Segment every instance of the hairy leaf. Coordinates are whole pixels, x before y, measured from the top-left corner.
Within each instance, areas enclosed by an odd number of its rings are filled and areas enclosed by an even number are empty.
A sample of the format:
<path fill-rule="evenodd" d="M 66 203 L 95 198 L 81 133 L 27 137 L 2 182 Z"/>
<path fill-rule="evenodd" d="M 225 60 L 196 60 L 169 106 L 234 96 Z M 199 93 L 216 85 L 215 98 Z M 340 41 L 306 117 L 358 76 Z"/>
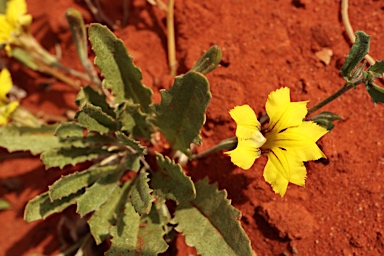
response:
<path fill-rule="evenodd" d="M 144 155 L 145 153 L 146 147 L 142 146 L 139 142 L 132 139 L 120 132 L 116 132 L 116 138 L 124 145 L 130 148 L 134 151 L 139 155 Z"/>
<path fill-rule="evenodd" d="M 73 147 L 69 148 L 50 149 L 41 154 L 41 161 L 45 164 L 46 168 L 57 167 L 63 168 L 66 165 L 70 164 L 72 165 L 89 160 L 95 159 L 101 156 L 110 154 L 108 151 L 101 148 L 78 148 Z"/>
<path fill-rule="evenodd" d="M 24 220 L 28 222 L 35 221 L 35 220 L 44 219 L 52 214 L 57 213 L 62 211 L 69 206 L 76 203 L 76 202 L 79 197 L 85 191 L 81 190 L 74 194 L 72 194 L 67 197 L 65 197 L 60 200 L 55 200 L 51 203 L 48 192 L 41 194 L 30 200 L 26 206 L 24 213 Z"/>
<path fill-rule="evenodd" d="M 201 128 L 205 121 L 205 115 L 206 109 L 211 98 L 211 94 L 209 90 L 209 84 L 204 75 L 191 71 L 184 75 L 176 78 L 173 87 L 168 90 L 161 91 L 161 95 L 162 99 L 160 104 L 155 105 L 155 110 L 157 115 L 153 122 L 163 133 L 174 150 L 179 150 L 188 155 L 189 155 L 189 148 L 191 143 L 200 143 L 201 139 L 199 134 Z"/>
<path fill-rule="evenodd" d="M 76 172 L 60 178 L 51 185 L 48 192 L 51 200 L 55 200 L 60 199 L 69 195 L 75 193 L 83 188 L 87 187 L 94 183 L 101 175 L 108 173 L 117 169 L 117 165 L 111 165 L 103 166 L 95 165 L 87 170 L 80 172 Z"/>
<path fill-rule="evenodd" d="M 115 187 L 117 188 L 113 191 L 111 195 L 104 204 L 102 204 L 100 208 L 96 211 L 94 213 L 88 221 L 90 227 L 90 231 L 96 242 L 96 244 L 100 244 L 105 239 L 109 237 L 109 230 L 111 226 L 115 224 L 115 217 L 114 217 L 116 209 L 121 199 L 123 193 L 123 189 L 119 187 Z"/>
<path fill-rule="evenodd" d="M 159 171 L 154 173 L 151 181 L 151 185 L 157 194 L 167 199 L 173 200 L 177 203 L 180 203 L 184 201 L 194 199 L 196 195 L 196 191 L 193 183 L 190 177 L 187 176 L 182 170 L 180 165 L 175 163 L 167 157 L 164 158 L 162 155 L 157 153 L 156 156 L 157 163 L 159 167 Z"/>
<path fill-rule="evenodd" d="M 370 36 L 365 33 L 361 31 L 357 31 L 356 34 L 356 38 L 355 42 L 351 48 L 349 53 L 341 69 L 341 73 L 344 78 L 348 81 L 350 77 L 350 75 L 352 71 L 360 62 L 368 52 L 369 51 L 370 41 Z"/>
<path fill-rule="evenodd" d="M 121 122 L 122 126 L 121 130 L 127 132 L 136 138 L 143 138 L 150 139 L 153 131 L 152 125 L 148 119 L 148 115 L 142 112 L 139 105 L 125 102 L 119 105 L 116 111 L 117 113 L 117 119 Z"/>
<path fill-rule="evenodd" d="M 140 219 L 137 218 L 136 212 L 132 211 L 132 207 L 128 203 L 125 209 L 126 216 L 120 218 L 120 222 L 116 222 L 118 226 L 123 220 L 124 224 L 123 229 L 121 233 L 118 232 L 119 226 L 113 228 L 111 231 L 113 237 L 111 241 L 112 243 L 111 247 L 105 255 L 130 255 L 134 256 L 136 255 L 155 256 L 167 250 L 168 246 L 163 237 L 165 233 L 155 206 L 153 205 L 149 214 L 144 216 Z"/>
<path fill-rule="evenodd" d="M 118 186 L 118 182 L 124 172 L 120 169 L 116 169 L 115 171 L 111 172 L 104 176 L 98 179 L 91 187 L 87 188 L 85 193 L 78 199 L 77 206 L 77 212 L 82 216 L 86 215 L 86 214 L 98 209 L 102 204 L 104 204 L 113 192 Z"/>
<path fill-rule="evenodd" d="M 153 190 L 149 188 L 148 181 L 151 179 L 147 178 L 148 174 L 143 168 L 138 174 L 133 183 L 130 193 L 131 202 L 135 209 L 140 215 L 147 214 L 148 214 L 151 209 L 152 202 L 154 201 L 154 197 L 151 195 L 152 191 Z"/>
<path fill-rule="evenodd" d="M 54 136 L 57 125 L 44 125 L 38 128 L 26 127 L 20 127 L 10 124 L 12 125 L 8 125 L 0 127 L 0 146 L 6 148 L 9 152 L 20 151 L 30 151 L 34 155 L 39 154 L 43 152 L 52 148 L 59 147 L 60 143 L 58 138 Z"/>
<path fill-rule="evenodd" d="M 384 73 L 384 60 L 380 60 L 382 61 L 378 61 L 373 64 L 373 65 L 368 68 L 368 71 L 370 71 L 380 75 Z"/>
<path fill-rule="evenodd" d="M 116 118 L 116 115 L 113 109 L 109 105 L 106 100 L 106 96 L 104 94 L 100 94 L 91 88 L 92 87 L 86 86 L 88 87 L 83 87 L 78 94 L 76 99 L 76 103 L 78 106 L 82 106 L 86 103 L 88 103 L 92 105 L 100 107 L 102 111 L 108 115 L 113 118 Z"/>
<path fill-rule="evenodd" d="M 208 185 L 208 178 L 195 183 L 197 194 L 196 198 L 191 201 L 185 201 L 177 206 L 175 213 L 175 217 L 172 222 L 177 224 L 176 230 L 183 233 L 186 239 L 187 244 L 196 248 L 199 255 L 236 255 L 249 256 L 253 255 L 249 239 L 242 228 L 240 223 L 241 213 L 229 203 L 232 203 L 227 198 L 226 190 L 218 191 L 217 185 Z"/>
<path fill-rule="evenodd" d="M 71 122 L 65 122 L 60 124 L 57 128 L 55 132 L 55 136 L 57 136 L 61 138 L 76 137 L 83 137 L 83 134 L 84 128 L 81 127 L 78 123 L 69 121 Z"/>
<path fill-rule="evenodd" d="M 374 83 L 371 80 L 370 82 L 366 84 L 366 88 L 373 101 L 375 104 L 380 103 L 384 103 L 384 88 L 378 86 Z"/>
<path fill-rule="evenodd" d="M 117 216 L 117 222 L 116 226 L 112 226 L 110 229 L 110 233 L 112 237 L 111 241 L 112 243 L 111 247 L 105 254 L 106 256 L 125 255 L 130 255 L 128 251 L 131 248 L 135 248 L 137 243 L 138 237 L 137 235 L 139 231 L 140 225 L 140 216 L 135 210 L 133 206 L 129 202 L 125 204 L 123 209 L 119 211 L 119 213 Z"/>
<path fill-rule="evenodd" d="M 331 131 L 334 127 L 333 121 L 343 119 L 343 117 L 339 115 L 335 114 L 331 112 L 323 112 L 309 119 L 323 127 L 329 131 Z"/>
<path fill-rule="evenodd" d="M 117 128 L 115 120 L 110 116 L 103 112 L 101 108 L 93 105 L 89 103 L 85 103 L 80 110 L 77 112 L 75 117 L 81 125 L 90 131 L 94 131 L 98 132 L 102 134 L 109 132 L 111 130 L 116 130 Z"/>
<path fill-rule="evenodd" d="M 99 24 L 92 24 L 89 29 L 89 37 L 92 47 L 96 55 L 95 62 L 100 69 L 102 74 L 105 78 L 105 86 L 107 89 L 111 89 L 116 98 L 116 102 L 119 103 L 126 101 L 133 102 L 139 104 L 144 112 L 148 113 L 150 110 L 149 106 L 152 102 L 151 98 L 152 92 L 149 88 L 145 87 L 142 83 L 142 75 L 140 69 L 133 64 L 132 60 L 127 51 L 122 40 L 118 39 L 107 27 Z"/>

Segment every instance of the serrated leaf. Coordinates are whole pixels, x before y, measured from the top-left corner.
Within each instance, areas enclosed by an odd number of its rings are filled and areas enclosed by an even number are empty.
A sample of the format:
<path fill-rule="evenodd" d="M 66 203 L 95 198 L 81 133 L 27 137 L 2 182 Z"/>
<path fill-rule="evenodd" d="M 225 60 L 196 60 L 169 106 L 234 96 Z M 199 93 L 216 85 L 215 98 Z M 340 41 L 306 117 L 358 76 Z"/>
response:
<path fill-rule="evenodd" d="M 147 214 L 148 214 L 151 209 L 152 202 L 154 201 L 154 197 L 151 194 L 153 190 L 149 188 L 148 181 L 151 179 L 147 178 L 148 174 L 143 168 L 138 174 L 134 181 L 133 182 L 132 187 L 130 191 L 130 194 L 131 202 L 135 209 L 140 215 Z"/>
<path fill-rule="evenodd" d="M 72 122 L 65 122 L 58 125 L 58 126 L 55 132 L 55 136 L 57 136 L 61 138 L 76 137 L 83 137 L 83 134 L 84 128 L 79 125 L 78 123 Z"/>
<path fill-rule="evenodd" d="M 159 166 L 159 170 L 153 174 L 151 181 L 151 187 L 155 190 L 156 194 L 165 198 L 173 200 L 178 204 L 184 201 L 194 199 L 196 195 L 196 191 L 193 183 L 190 177 L 187 176 L 182 170 L 181 166 L 175 163 L 167 157 L 164 158 L 161 154 L 157 153 L 156 156 L 157 165 Z"/>
<path fill-rule="evenodd" d="M 102 74 L 105 78 L 105 86 L 107 89 L 111 89 L 116 98 L 116 102 L 119 103 L 126 101 L 133 102 L 139 104 L 144 112 L 149 113 L 150 109 L 149 106 L 152 102 L 151 98 L 152 92 L 149 88 L 145 87 L 142 83 L 142 75 L 140 69 L 132 63 L 132 58 L 127 51 L 122 40 L 118 39 L 107 27 L 99 24 L 91 24 L 89 30 L 89 38 L 93 49 L 96 55 L 95 62 L 100 69 Z"/>
<path fill-rule="evenodd" d="M 88 221 L 89 227 L 90 227 L 90 231 L 96 242 L 96 244 L 100 244 L 105 239 L 109 237 L 109 231 L 111 226 L 114 225 L 115 218 L 114 214 L 123 194 L 123 189 L 117 186 L 116 188 L 106 202 L 96 211 L 94 213 Z"/>
<path fill-rule="evenodd" d="M 41 160 L 45 165 L 47 169 L 53 167 L 58 167 L 62 168 L 67 165 L 74 165 L 88 160 L 92 160 L 104 155 L 105 156 L 111 153 L 106 150 L 98 147 L 92 148 L 78 148 L 73 147 L 69 148 L 51 149 L 41 154 Z"/>
<path fill-rule="evenodd" d="M 368 68 L 368 71 L 370 71 L 380 75 L 384 73 L 384 60 L 380 60 L 382 61 L 376 61 L 373 65 Z"/>
<path fill-rule="evenodd" d="M 6 200 L 2 199 L 0 199 L 0 210 L 6 210 L 11 208 L 11 206 Z"/>
<path fill-rule="evenodd" d="M 384 103 L 384 88 L 377 86 L 375 83 L 371 82 L 370 82 L 366 84 L 367 93 L 368 92 L 372 99 L 375 104 L 380 103 Z"/>
<path fill-rule="evenodd" d="M 75 193 L 83 188 L 87 187 L 94 183 L 102 175 L 108 173 L 117 169 L 117 165 L 111 165 L 103 166 L 95 165 L 85 171 L 72 173 L 66 176 L 62 177 L 56 181 L 50 186 L 48 192 L 51 200 L 55 200 L 60 199 L 69 195 Z"/>
<path fill-rule="evenodd" d="M 104 94 L 100 94 L 88 86 L 86 86 L 81 89 L 77 96 L 76 101 L 77 106 L 81 106 L 86 103 L 90 103 L 92 105 L 100 107 L 102 111 L 108 115 L 113 118 L 116 118 L 116 115 L 113 109 L 114 108 L 111 108 L 107 102 L 106 97 Z"/>
<path fill-rule="evenodd" d="M 343 117 L 339 115 L 335 114 L 331 112 L 323 112 L 309 119 L 323 127 L 329 131 L 331 131 L 334 127 L 333 121 L 343 119 Z"/>
<path fill-rule="evenodd" d="M 60 200 L 56 200 L 52 202 L 49 197 L 48 192 L 46 192 L 37 196 L 28 202 L 25 209 L 24 214 L 24 220 L 28 222 L 35 221 L 35 220 L 44 219 L 52 214 L 57 213 L 62 211 L 69 206 L 76 203 L 76 202 L 79 197 L 84 191 L 81 190 L 76 193 L 64 198 Z"/>
<path fill-rule="evenodd" d="M 117 130 L 116 122 L 112 117 L 103 112 L 101 108 L 93 105 L 89 103 L 85 103 L 79 111 L 77 112 L 75 117 L 78 121 L 80 125 L 84 127 L 88 130 L 97 132 L 102 134 L 107 133 L 112 130 L 112 131 Z"/>
<path fill-rule="evenodd" d="M 361 31 L 358 31 L 354 34 L 356 34 L 356 38 L 355 42 L 352 46 L 348 55 L 341 69 L 341 73 L 344 78 L 348 81 L 350 77 L 350 75 L 352 71 L 360 62 L 368 52 L 369 51 L 370 41 L 370 36 L 365 33 Z"/>
<path fill-rule="evenodd" d="M 140 143 L 140 142 L 134 140 L 128 137 L 122 133 L 120 132 L 116 132 L 116 137 L 119 141 L 121 143 L 126 146 L 130 148 L 137 153 L 139 154 L 137 155 L 144 155 L 145 153 L 146 147 L 142 146 Z"/>
<path fill-rule="evenodd" d="M 157 115 L 153 122 L 161 130 L 174 150 L 179 150 L 188 155 L 189 155 L 189 148 L 191 143 L 195 143 L 199 144 L 201 141 L 200 130 L 205 121 L 205 112 L 211 98 L 211 94 L 209 90 L 209 85 L 208 81 L 204 75 L 192 71 L 182 76 L 176 77 L 174 85 L 168 90 L 161 91 L 161 104 L 155 104 L 155 110 Z"/>
<path fill-rule="evenodd" d="M 110 233 L 112 237 L 111 241 L 112 243 L 111 248 L 104 254 L 107 256 L 114 256 L 119 255 L 121 256 L 126 255 L 130 255 L 128 251 L 129 248 L 135 248 L 138 238 L 137 234 L 138 234 L 140 226 L 140 215 L 136 212 L 134 208 L 130 203 L 126 203 L 124 208 L 122 212 L 117 216 L 117 225 L 110 228 Z"/>
<path fill-rule="evenodd" d="M 216 184 L 208 185 L 208 178 L 195 183 L 197 194 L 196 198 L 191 201 L 185 201 L 176 207 L 175 217 L 171 222 L 177 224 L 176 230 L 183 233 L 186 239 L 187 244 L 196 248 L 198 254 L 203 255 L 233 255 L 252 256 L 252 249 L 250 245 L 250 241 L 240 224 L 241 213 L 231 205 L 231 201 L 227 199 L 227 194 L 225 190 L 218 191 Z"/>
<path fill-rule="evenodd" d="M 83 216 L 93 211 L 98 209 L 101 205 L 105 203 L 109 197 L 118 186 L 118 182 L 124 172 L 120 169 L 116 169 L 115 171 L 111 172 L 104 176 L 98 179 L 91 187 L 87 188 L 84 194 L 78 199 L 77 206 L 77 213 Z"/>
<path fill-rule="evenodd" d="M 38 128 L 26 127 L 20 127 L 10 124 L 12 125 L 8 125 L 0 127 L 0 146 L 6 148 L 9 152 L 20 151 L 30 151 L 34 155 L 39 154 L 47 150 L 60 146 L 60 142 L 58 138 L 54 136 L 57 125 L 44 125 Z"/>
<path fill-rule="evenodd" d="M 148 115 L 142 112 L 139 105 L 125 102 L 119 105 L 116 111 L 117 113 L 117 118 L 122 125 L 121 130 L 126 131 L 134 137 L 138 138 L 136 137 L 150 139 L 153 131 L 152 125 L 148 119 Z"/>
<path fill-rule="evenodd" d="M 125 255 L 134 256 L 138 255 L 149 256 L 155 256 L 167 250 L 168 246 L 163 237 L 165 233 L 155 206 L 152 206 L 150 213 L 143 216 L 140 220 L 132 211 L 132 207 L 128 204 L 124 211 L 128 214 L 121 219 L 125 222 L 120 236 L 117 231 L 118 227 L 113 227 L 111 231 L 113 237 L 111 241 L 112 243 L 111 247 L 106 254 L 111 256 L 118 255 Z"/>

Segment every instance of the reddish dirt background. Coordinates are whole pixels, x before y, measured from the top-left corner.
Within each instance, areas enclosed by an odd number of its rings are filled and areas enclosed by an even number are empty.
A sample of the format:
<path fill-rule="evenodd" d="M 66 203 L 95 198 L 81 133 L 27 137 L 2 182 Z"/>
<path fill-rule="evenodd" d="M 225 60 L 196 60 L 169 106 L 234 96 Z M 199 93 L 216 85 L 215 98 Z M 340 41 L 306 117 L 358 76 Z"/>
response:
<path fill-rule="evenodd" d="M 383 105 L 374 105 L 363 87 L 359 86 L 322 109 L 342 115 L 345 119 L 338 122 L 333 131 L 322 138 L 319 144 L 327 156 L 327 160 L 307 163 L 308 176 L 305 189 L 291 184 L 285 197 L 276 196 L 262 176 L 266 158 L 260 158 L 250 170 L 244 171 L 233 166 L 228 158 L 219 152 L 203 160 L 189 164 L 185 169 L 196 181 L 208 175 L 211 182 L 218 182 L 220 189 L 226 189 L 233 205 L 243 213 L 241 222 L 252 243 L 253 250 L 259 255 L 384 255 L 383 201 L 384 197 L 384 158 L 382 130 L 384 124 Z M 339 70 L 350 47 L 340 16 L 340 1 L 331 0 L 313 1 L 303 0 L 281 1 L 266 0 L 258 1 L 224 1 L 220 0 L 200 1 L 176 0 L 175 17 L 178 73 L 186 73 L 202 52 L 215 43 L 223 49 L 222 66 L 208 75 L 213 97 L 208 110 L 206 123 L 202 132 L 204 143 L 197 151 L 202 151 L 229 137 L 234 136 L 235 125 L 227 112 L 234 106 L 247 103 L 261 116 L 269 92 L 283 86 L 291 88 L 292 100 L 310 100 L 309 108 L 344 85 Z M 37 253 L 51 255 L 64 246 L 58 238 L 56 225 L 62 216 L 56 215 L 45 221 L 26 223 L 22 220 L 25 204 L 36 195 L 47 190 L 47 186 L 63 174 L 70 172 L 71 168 L 62 171 L 57 169 L 45 170 L 38 157 L 13 155 L 1 150 L 0 195 L 12 204 L 13 209 L 0 212 L 0 255 L 16 256 Z M 124 41 L 135 62 L 142 70 L 144 83 L 155 91 L 154 102 L 160 102 L 158 90 L 171 87 L 172 79 L 168 74 L 165 25 L 165 14 L 143 0 L 132 0 L 128 26 L 114 31 Z M 63 53 L 62 62 L 66 65 L 81 70 L 64 16 L 65 10 L 70 7 L 78 8 L 83 14 L 87 23 L 95 22 L 83 1 L 69 0 L 42 1 L 28 0 L 28 9 L 34 18 L 32 31 L 41 43 L 54 53 L 54 44 L 60 44 Z M 35 112 L 64 116 L 67 109 L 74 109 L 75 90 L 54 80 L 27 70 L 14 62 L 9 63 L 15 84 L 25 89 L 29 95 L 21 103 Z M 363 1 L 351 0 L 348 10 L 354 30 L 362 30 L 371 35 L 371 55 L 377 59 L 383 59 L 384 3 L 377 0 Z M 186 247 L 183 237 L 179 235 L 168 255 L 196 254 L 193 249 Z M 324 47 L 334 51 L 329 65 L 323 64 L 314 54 Z M 122 19 L 121 3 L 114 3 L 105 10 L 117 23 Z M 51 83 L 49 90 L 40 83 Z"/>

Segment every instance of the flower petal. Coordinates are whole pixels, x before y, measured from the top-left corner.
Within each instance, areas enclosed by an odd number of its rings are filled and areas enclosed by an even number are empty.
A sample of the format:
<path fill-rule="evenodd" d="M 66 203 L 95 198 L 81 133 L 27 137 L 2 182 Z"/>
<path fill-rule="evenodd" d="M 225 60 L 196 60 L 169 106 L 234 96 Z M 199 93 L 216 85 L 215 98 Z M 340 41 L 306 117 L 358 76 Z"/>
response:
<path fill-rule="evenodd" d="M 289 127 L 295 126 L 299 125 L 307 114 L 307 106 L 306 108 L 307 101 L 297 102 L 290 102 L 290 91 L 288 87 L 284 87 L 270 93 L 266 105 L 266 110 L 269 117 L 270 121 L 267 131 L 278 132 Z"/>
<path fill-rule="evenodd" d="M 3 125 L 8 123 L 10 115 L 14 112 L 19 105 L 19 102 L 15 101 L 0 107 L 0 125 Z"/>
<path fill-rule="evenodd" d="M 303 162 L 298 159 L 294 156 L 283 150 L 279 148 L 275 148 L 267 153 L 268 161 L 264 169 L 264 177 L 267 182 L 270 183 L 274 191 L 282 196 L 286 193 L 287 187 L 289 182 L 293 183 L 300 186 L 304 186 L 305 184 L 306 170 Z"/>
<path fill-rule="evenodd" d="M 286 149 L 289 153 L 294 155 L 302 161 L 316 160 L 323 157 L 326 158 L 325 154 L 324 154 L 316 144 L 317 140 L 328 132 L 327 130 L 313 122 L 307 121 L 309 122 L 302 122 L 302 124 L 298 126 L 289 128 L 279 133 L 273 133 L 265 134 L 267 141 L 262 147 L 264 150 L 268 149 L 272 149 L 278 147 Z"/>
<path fill-rule="evenodd" d="M 0 44 L 5 44 L 8 40 L 11 35 L 13 29 L 12 27 L 7 20 L 6 16 L 2 14 L 0 14 Z"/>
<path fill-rule="evenodd" d="M 8 93 L 11 89 L 13 84 L 12 81 L 10 73 L 8 70 L 9 69 L 3 69 L 0 73 L 0 105 L 4 104 L 7 100 L 7 95 Z"/>
<path fill-rule="evenodd" d="M 256 116 L 252 108 L 248 105 L 244 105 L 240 106 L 237 106 L 233 109 L 229 111 L 229 113 L 239 127 L 239 125 L 245 126 L 256 129 L 260 129 L 260 124 L 256 117 Z"/>
<path fill-rule="evenodd" d="M 7 3 L 6 14 L 8 21 L 16 28 L 19 22 L 20 17 L 22 17 L 27 11 L 27 5 L 25 0 L 9 0 Z"/>
<path fill-rule="evenodd" d="M 224 153 L 231 157 L 231 161 L 236 165 L 245 170 L 249 169 L 253 164 L 256 159 L 260 157 L 261 152 L 260 152 L 259 148 L 257 148 L 252 140 L 243 140 L 239 139 L 237 147 L 233 150 Z"/>

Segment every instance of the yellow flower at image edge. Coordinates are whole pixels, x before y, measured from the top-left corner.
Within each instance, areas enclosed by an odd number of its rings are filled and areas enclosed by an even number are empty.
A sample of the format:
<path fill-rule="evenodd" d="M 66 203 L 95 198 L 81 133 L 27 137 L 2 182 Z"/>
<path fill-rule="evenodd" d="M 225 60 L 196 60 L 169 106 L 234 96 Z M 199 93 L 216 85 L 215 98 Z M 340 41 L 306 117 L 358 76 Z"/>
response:
<path fill-rule="evenodd" d="M 264 130 L 260 131 L 260 125 L 253 110 L 248 105 L 238 106 L 231 110 L 230 114 L 237 124 L 236 135 L 238 139 L 237 147 L 233 151 L 224 152 L 231 157 L 231 161 L 236 165 L 244 169 L 249 169 L 260 155 L 264 154 L 269 158 L 264 170 L 264 177 L 267 182 L 270 183 L 274 191 L 282 196 L 285 195 L 289 182 L 301 186 L 305 186 L 306 170 L 303 162 L 307 161 L 320 159 L 325 156 L 316 144 L 317 140 L 327 133 L 327 130 L 311 121 L 303 121 L 307 113 L 306 102 L 290 102 L 290 89 L 285 87 L 269 94 L 266 106 L 266 110 L 270 120 L 268 127 Z"/>
<path fill-rule="evenodd" d="M 16 109 L 19 105 L 19 103 L 15 101 L 9 103 L 9 101 L 7 97 L 8 92 L 11 90 L 12 86 L 12 82 L 10 74 L 8 70 L 7 69 L 3 69 L 0 73 L 0 125 L 2 125 L 7 124 L 11 115 Z"/>
<path fill-rule="evenodd" d="M 26 15 L 27 10 L 27 6 L 25 0 L 9 0 L 6 5 L 6 10 L 5 14 L 0 14 L 0 44 L 6 44 L 6 50 L 9 56 L 11 55 L 11 49 L 10 44 L 17 42 L 17 38 L 22 32 L 22 26 L 29 26 L 32 20 L 32 16 L 27 14 Z"/>

